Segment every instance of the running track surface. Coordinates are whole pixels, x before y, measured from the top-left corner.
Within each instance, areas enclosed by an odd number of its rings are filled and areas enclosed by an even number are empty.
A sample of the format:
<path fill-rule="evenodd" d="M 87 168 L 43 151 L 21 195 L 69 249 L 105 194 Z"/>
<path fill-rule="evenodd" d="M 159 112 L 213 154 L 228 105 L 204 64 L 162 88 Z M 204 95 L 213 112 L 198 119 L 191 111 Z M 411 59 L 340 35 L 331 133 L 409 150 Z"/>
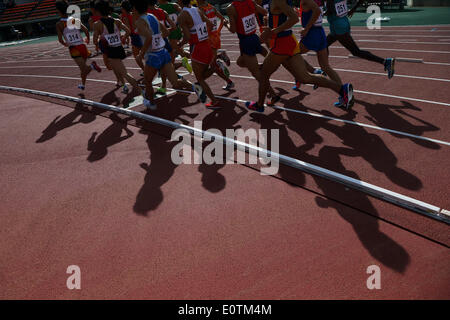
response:
<path fill-rule="evenodd" d="M 313 176 L 282 166 L 276 177 L 262 177 L 255 167 L 237 165 L 173 165 L 169 157 L 174 144 L 167 129 L 123 116 L 94 110 L 83 105 L 26 95 L 13 95 L 0 92 L 1 192 L 2 205 L 0 298 L 106 298 L 195 299 L 410 298 L 449 298 L 450 277 L 447 272 L 450 264 L 448 226 Z M 336 96 L 325 89 L 312 90 L 311 86 L 303 86 L 301 92 L 292 92 L 291 76 L 281 69 L 273 75 L 273 86 L 284 94 L 279 106 L 290 110 L 267 108 L 264 114 L 249 112 L 240 101 L 224 100 L 224 108 L 213 112 L 205 109 L 192 94 L 172 94 L 158 101 L 158 111 L 150 112 L 139 106 L 132 109 L 193 126 L 194 120 L 203 120 L 203 128 L 275 128 L 280 130 L 280 153 L 398 192 L 443 208 L 450 208 L 447 185 L 450 147 L 449 116 L 450 26 L 440 26 L 435 32 L 431 27 L 387 28 L 377 32 L 355 27 L 353 32 L 360 45 L 380 55 L 423 59 L 425 63 L 397 63 L 396 77 L 388 81 L 381 66 L 352 58 L 337 44 L 330 50 L 331 62 L 345 81 L 352 81 L 356 90 L 356 103 L 351 112 L 331 108 Z M 0 84 L 77 96 L 78 72 L 64 49 L 54 42 L 1 49 Z M 104 70 L 101 74 L 91 73 L 84 96 L 88 99 L 120 106 L 130 99 L 114 88 L 114 75 Z M 257 83 L 233 63 L 230 70 L 237 89 L 230 93 L 222 91 L 223 81 L 214 76 L 208 81 L 216 95 L 245 100 L 256 98 Z M 82 272 L 82 291 L 69 291 L 66 287 L 66 267 L 73 264 L 79 265 Z M 381 266 L 382 290 L 368 290 L 366 268 L 371 265 Z M 224 30 L 222 41 L 232 60 L 236 60 L 239 51 L 235 36 Z M 133 59 L 127 59 L 126 64 L 137 78 L 139 73 Z M 305 57 L 313 65 L 317 65 L 314 55 Z M 326 115 L 331 118 L 319 118 L 310 114 Z M 387 133 L 379 128 L 395 130 Z"/>

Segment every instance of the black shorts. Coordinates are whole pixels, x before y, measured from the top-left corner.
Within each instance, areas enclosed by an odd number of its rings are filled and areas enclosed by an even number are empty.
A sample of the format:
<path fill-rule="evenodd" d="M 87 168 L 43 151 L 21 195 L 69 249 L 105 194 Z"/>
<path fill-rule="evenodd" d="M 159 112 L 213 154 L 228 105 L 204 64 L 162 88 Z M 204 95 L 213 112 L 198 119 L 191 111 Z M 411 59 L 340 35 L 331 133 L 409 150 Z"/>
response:
<path fill-rule="evenodd" d="M 122 60 L 126 58 L 126 54 L 124 49 L 122 45 L 121 45 L 117 47 L 112 47 L 107 44 L 106 40 L 102 39 L 99 43 L 99 48 L 101 52 L 111 59 L 120 59 Z"/>
<path fill-rule="evenodd" d="M 260 54 L 264 51 L 261 45 L 260 39 L 256 34 L 248 35 L 242 35 L 238 34 L 240 50 L 241 54 L 244 54 L 250 56 L 256 56 L 256 54 Z"/>

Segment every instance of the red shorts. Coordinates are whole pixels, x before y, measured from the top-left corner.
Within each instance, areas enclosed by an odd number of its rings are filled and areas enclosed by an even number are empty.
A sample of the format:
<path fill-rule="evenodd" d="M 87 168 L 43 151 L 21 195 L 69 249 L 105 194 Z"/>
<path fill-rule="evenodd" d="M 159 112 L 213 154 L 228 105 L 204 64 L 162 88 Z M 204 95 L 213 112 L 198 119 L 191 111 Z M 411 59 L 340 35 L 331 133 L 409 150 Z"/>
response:
<path fill-rule="evenodd" d="M 217 32 L 212 32 L 209 34 L 209 38 L 211 46 L 214 49 L 220 49 L 221 47 L 221 43 L 220 34 Z"/>
<path fill-rule="evenodd" d="M 208 65 L 212 62 L 213 58 L 213 52 L 211 48 L 210 42 L 205 40 L 196 44 L 192 45 L 191 60 L 202 64 L 208 64 Z"/>
<path fill-rule="evenodd" d="M 282 55 L 293 56 L 300 53 L 300 49 L 299 44 L 296 38 L 292 33 L 291 35 L 283 37 L 279 37 L 270 40 L 270 44 L 271 52 L 278 55 Z"/>
<path fill-rule="evenodd" d="M 81 57 L 86 60 L 90 55 L 90 53 L 88 50 L 86 45 L 85 44 L 81 44 L 81 45 L 74 46 L 70 46 L 69 49 L 70 54 L 73 59 Z"/>

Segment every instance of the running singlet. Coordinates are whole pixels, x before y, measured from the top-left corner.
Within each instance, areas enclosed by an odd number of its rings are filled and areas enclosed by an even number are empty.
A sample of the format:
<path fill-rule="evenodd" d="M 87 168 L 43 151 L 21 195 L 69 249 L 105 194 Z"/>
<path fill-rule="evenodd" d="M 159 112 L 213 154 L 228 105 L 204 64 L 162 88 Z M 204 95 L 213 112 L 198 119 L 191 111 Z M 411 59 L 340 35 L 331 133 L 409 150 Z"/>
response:
<path fill-rule="evenodd" d="M 189 7 L 184 7 L 183 10 L 188 12 L 192 18 L 193 22 L 193 26 L 190 30 L 191 37 L 190 37 L 189 41 L 190 45 L 205 41 L 209 39 L 208 31 L 206 23 L 202 20 L 197 8 L 195 7 L 187 8 Z"/>
<path fill-rule="evenodd" d="M 133 18 L 131 14 L 127 13 L 122 19 L 122 22 L 126 24 L 124 20 L 126 19 L 128 21 L 130 28 L 130 34 L 132 35 L 136 35 L 137 33 L 133 23 Z"/>
<path fill-rule="evenodd" d="M 285 22 L 287 21 L 287 17 L 284 13 L 278 14 L 272 14 L 270 10 L 271 5 L 269 8 L 269 27 L 272 29 L 276 28 L 281 25 Z M 292 34 L 292 29 L 288 29 L 281 32 L 274 36 L 277 38 L 289 36 Z M 292 7 L 292 0 L 286 0 L 288 5 Z"/>
<path fill-rule="evenodd" d="M 213 25 L 212 32 L 215 33 L 219 30 L 220 24 L 220 20 L 216 15 L 215 9 L 214 8 L 211 4 L 207 3 L 205 6 L 199 7 L 205 14 L 212 24 Z"/>
<path fill-rule="evenodd" d="M 160 51 L 165 48 L 165 43 L 163 38 L 162 37 L 161 33 L 158 19 L 153 15 L 151 14 L 145 14 L 140 17 L 140 18 L 146 21 L 152 34 L 152 43 L 150 47 L 149 48 L 148 52 L 156 52 Z M 142 43 L 145 43 L 146 38 L 142 36 L 141 35 Z"/>
<path fill-rule="evenodd" d="M 159 8 L 154 8 L 156 9 L 148 9 L 148 11 L 147 12 L 153 15 L 161 22 L 167 24 L 165 11 Z"/>
<path fill-rule="evenodd" d="M 305 12 L 302 8 L 301 13 L 301 23 L 303 27 L 306 27 L 308 24 L 312 16 L 313 12 L 312 10 Z M 323 9 L 322 4 L 320 0 L 314 0 L 319 7 L 321 11 L 321 12 L 315 23 L 312 25 L 315 27 L 322 27 L 323 17 Z"/>
<path fill-rule="evenodd" d="M 167 3 L 165 4 L 159 4 L 158 7 L 167 12 L 169 19 L 173 21 L 175 25 L 177 22 L 178 13 L 173 3 Z M 166 26 L 169 27 L 171 26 L 166 22 Z"/>
<path fill-rule="evenodd" d="M 75 28 L 69 28 L 67 27 L 67 23 L 68 19 L 67 18 L 63 18 L 60 20 L 64 22 L 64 24 L 63 35 L 69 47 L 70 46 L 75 46 L 83 44 L 83 40 L 81 34 L 80 29 Z"/>
<path fill-rule="evenodd" d="M 115 22 L 113 18 L 101 18 L 102 23 L 103 22 L 104 26 L 102 35 L 103 37 L 107 42 L 109 47 L 119 47 L 122 45 L 121 42 L 121 38 L 120 31 Z"/>
<path fill-rule="evenodd" d="M 241 35 L 250 35 L 255 34 L 257 26 L 255 6 L 253 0 L 244 0 L 240 1 L 233 1 L 232 4 L 235 8 L 237 13 L 236 32 Z"/>

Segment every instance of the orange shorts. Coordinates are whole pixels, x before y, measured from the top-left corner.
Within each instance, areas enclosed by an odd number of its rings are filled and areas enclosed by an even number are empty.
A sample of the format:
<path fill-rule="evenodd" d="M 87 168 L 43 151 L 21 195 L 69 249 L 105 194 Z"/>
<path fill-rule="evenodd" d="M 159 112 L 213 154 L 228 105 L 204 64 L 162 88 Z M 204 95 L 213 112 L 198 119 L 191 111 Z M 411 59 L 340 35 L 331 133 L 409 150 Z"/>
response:
<path fill-rule="evenodd" d="M 221 47 L 221 43 L 220 34 L 218 32 L 214 32 L 209 34 L 209 38 L 211 46 L 214 49 L 220 49 Z"/>
<path fill-rule="evenodd" d="M 191 58 L 191 60 L 202 64 L 208 64 L 208 65 L 212 62 L 213 58 L 213 52 L 211 47 L 210 42 L 205 40 L 196 44 L 192 45 Z"/>
<path fill-rule="evenodd" d="M 270 40 L 270 44 L 271 52 L 278 55 L 282 55 L 293 56 L 300 53 L 300 49 L 299 44 L 296 38 L 292 33 L 291 35 L 283 37 L 278 37 Z"/>
<path fill-rule="evenodd" d="M 90 52 L 85 44 L 81 44 L 81 45 L 74 46 L 70 46 L 69 49 L 70 54 L 73 59 L 81 57 L 86 60 L 90 55 Z"/>

